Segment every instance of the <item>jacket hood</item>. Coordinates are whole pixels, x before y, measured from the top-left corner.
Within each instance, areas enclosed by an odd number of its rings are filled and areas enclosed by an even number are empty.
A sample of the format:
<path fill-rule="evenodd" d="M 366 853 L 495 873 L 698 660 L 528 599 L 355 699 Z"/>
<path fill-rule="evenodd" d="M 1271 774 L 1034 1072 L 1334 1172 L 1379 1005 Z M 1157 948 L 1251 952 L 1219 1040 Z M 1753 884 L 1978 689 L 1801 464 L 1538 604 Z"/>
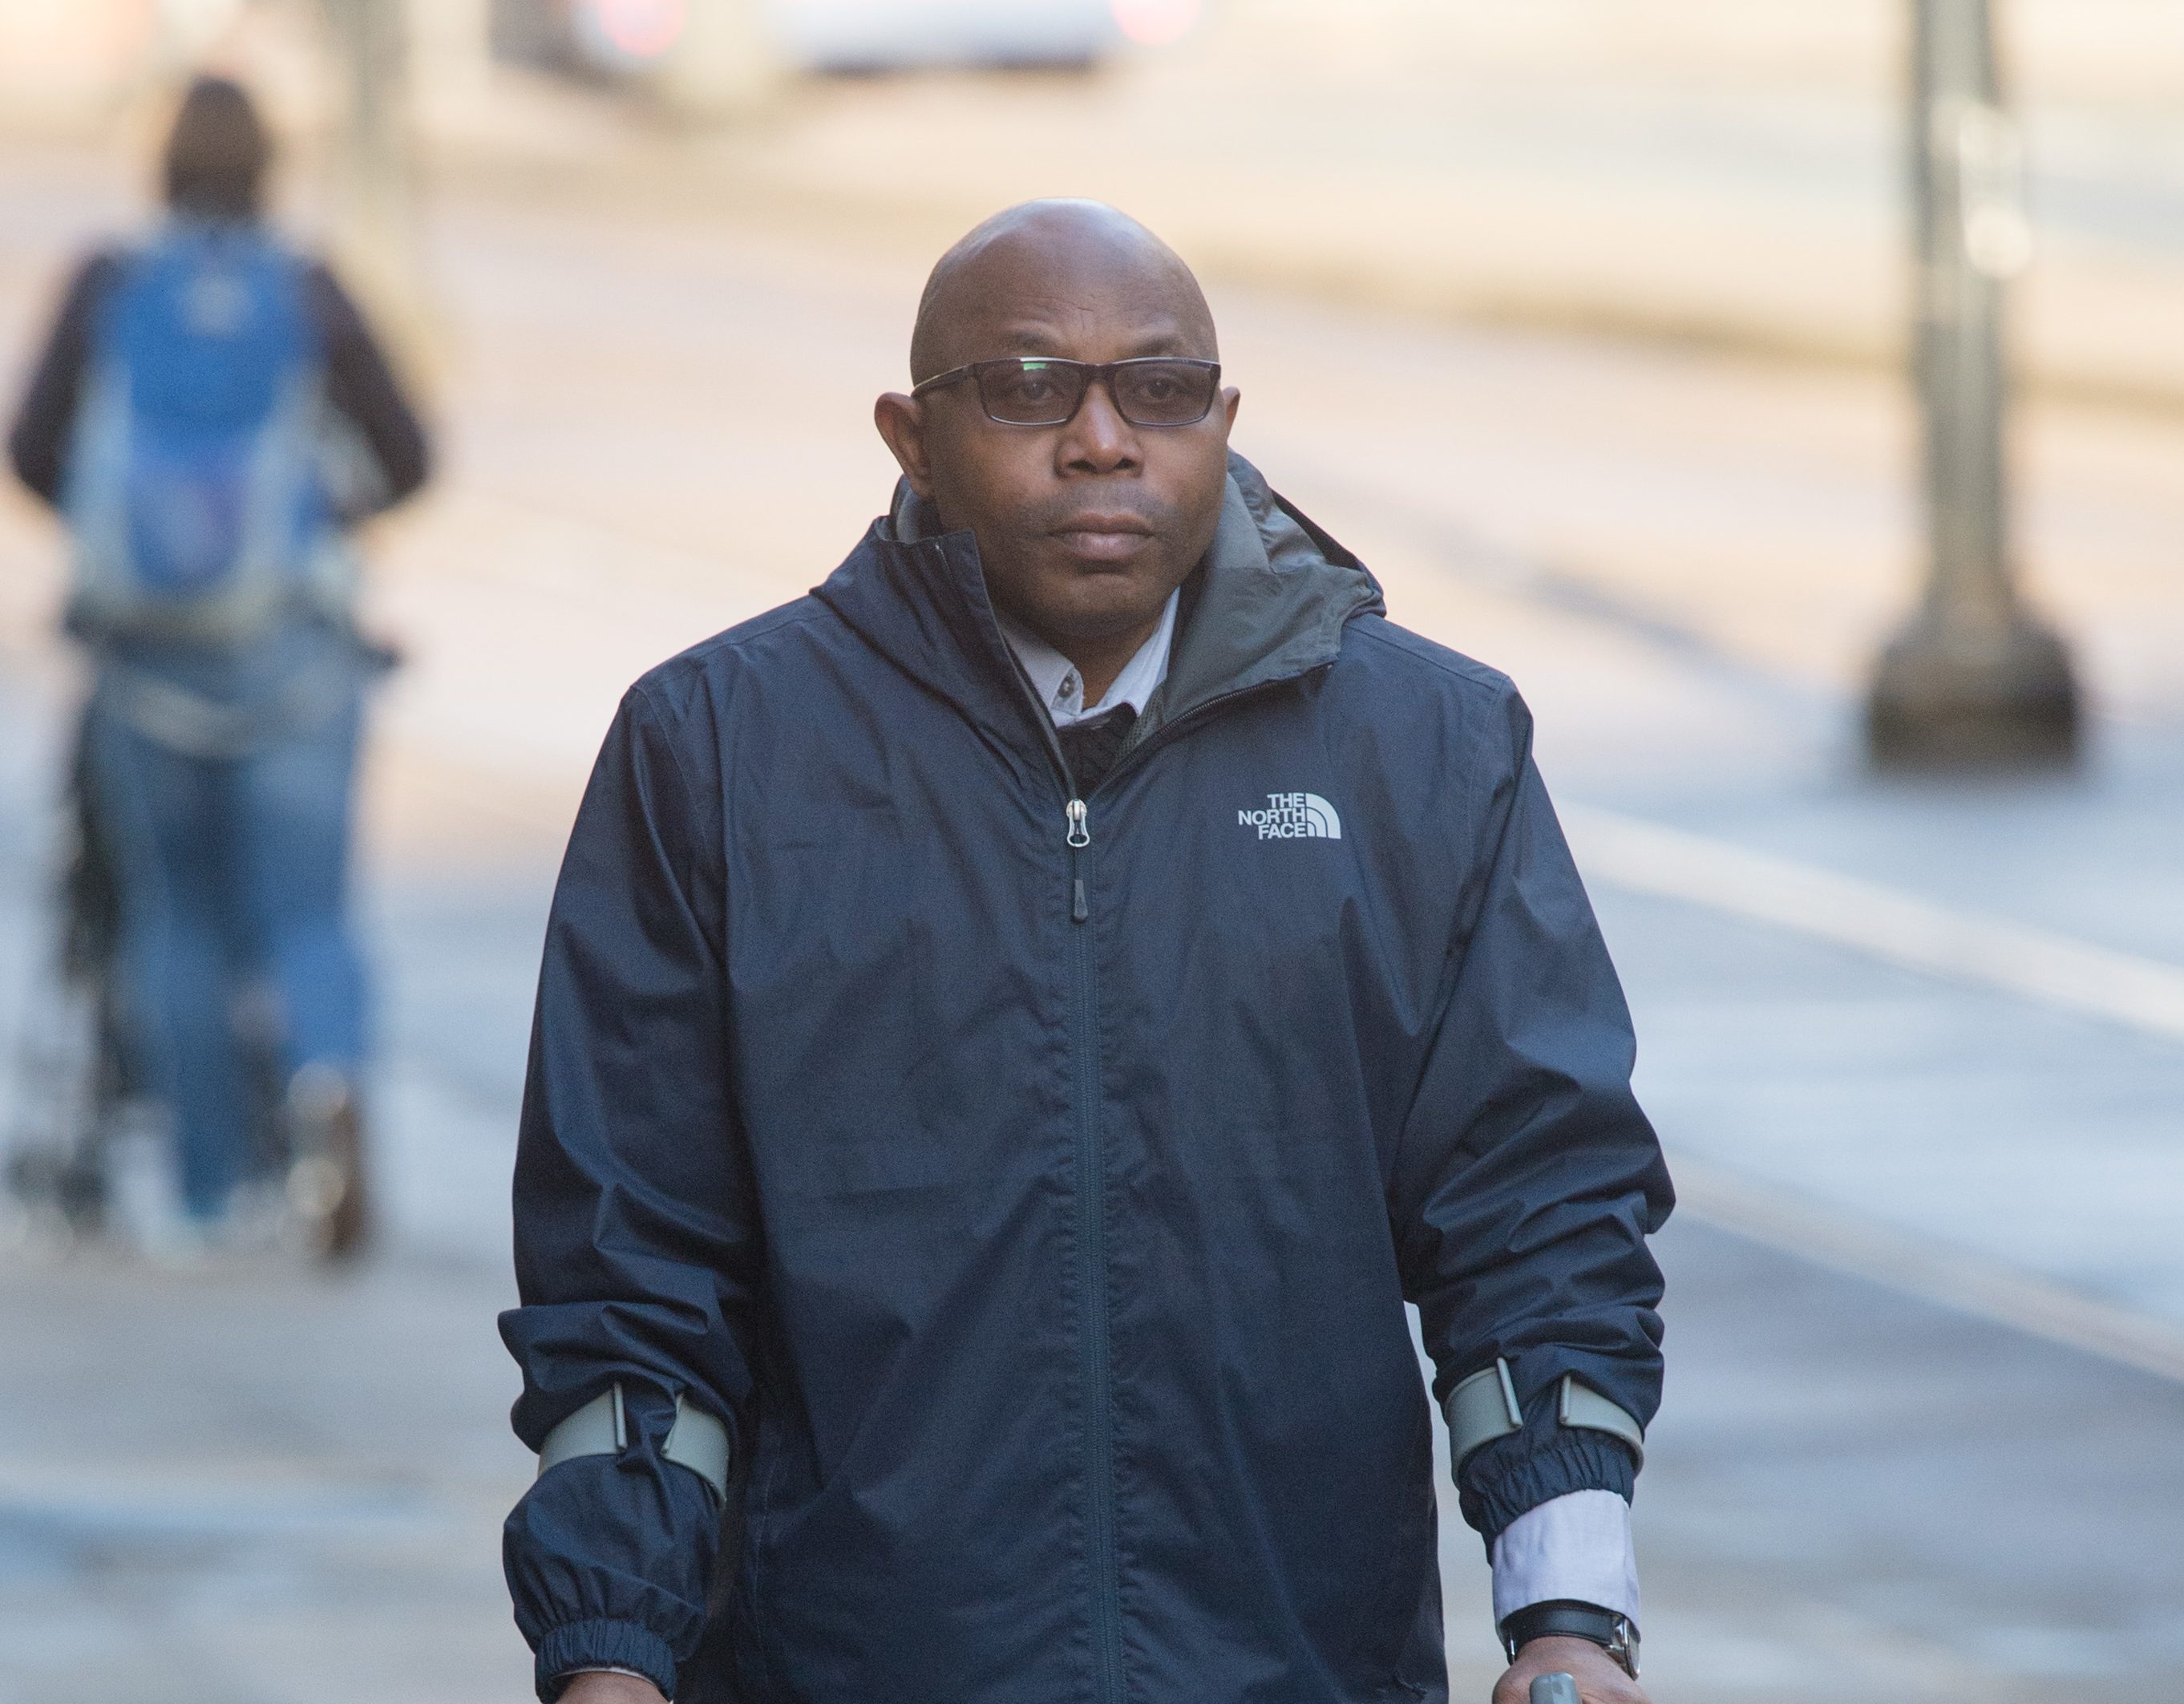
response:
<path fill-rule="evenodd" d="M 1385 610 L 1379 586 L 1357 558 L 1272 490 L 1256 467 L 1231 452 L 1221 517 L 1212 547 L 1185 583 L 1169 673 L 1132 732 L 1133 746 L 1209 703 L 1322 668 L 1335 660 L 1349 621 Z M 940 532 L 933 508 L 902 482 L 889 511 L 816 593 L 870 643 L 900 667 L 989 728 L 1031 731 L 1043 755 L 1048 738 L 1000 628 L 971 531 Z"/>

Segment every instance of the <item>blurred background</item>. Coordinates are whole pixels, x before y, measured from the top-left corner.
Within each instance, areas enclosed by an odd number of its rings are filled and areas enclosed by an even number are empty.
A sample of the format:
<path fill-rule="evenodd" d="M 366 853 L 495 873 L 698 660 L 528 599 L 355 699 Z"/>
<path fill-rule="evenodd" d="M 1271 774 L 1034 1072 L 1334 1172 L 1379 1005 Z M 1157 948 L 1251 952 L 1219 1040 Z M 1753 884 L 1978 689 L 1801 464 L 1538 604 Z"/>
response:
<path fill-rule="evenodd" d="M 334 258 L 426 403 L 443 454 L 438 483 L 370 533 L 369 618 L 410 660 L 377 699 L 367 781 L 365 909 L 382 989 L 374 1100 L 388 1234 L 374 1261 L 340 1275 L 273 1255 L 174 1267 L 23 1233 L 0 1252 L 0 1698 L 25 1704 L 521 1700 L 530 1669 L 499 1586 L 497 1524 L 532 1467 L 504 1420 L 517 1383 L 491 1323 L 510 1298 L 505 1194 L 537 946 L 554 863 L 595 745 L 623 685 L 654 661 L 821 580 L 886 502 L 893 469 L 868 423 L 872 396 L 900 383 L 923 270 L 975 219 L 1028 195 L 1100 195 L 1145 219 L 1202 271 L 1244 404 L 1238 447 L 1379 575 L 1395 618 L 1516 675 L 1638 1018 L 1641 1079 L 1685 1200 L 1664 1237 L 1671 1378 L 1637 1503 L 1649 1684 L 1663 1704 L 2184 1697 L 2184 11 L 2169 0 L 1993 0 L 1999 81 L 1977 53 L 1968 0 L 0 0 L 0 384 L 19 383 L 77 255 L 148 219 L 156 143 L 182 80 L 207 66 L 247 81 L 281 135 L 280 215 Z M 0 521 L 0 1117 L 36 1097 L 15 1048 L 47 1004 L 64 732 L 81 683 L 54 630 L 65 555 L 47 515 L 11 486 Z M 1496 1671 L 1478 1541 L 1457 1526 L 1444 1542 L 1457 1696 L 1483 1700 Z"/>

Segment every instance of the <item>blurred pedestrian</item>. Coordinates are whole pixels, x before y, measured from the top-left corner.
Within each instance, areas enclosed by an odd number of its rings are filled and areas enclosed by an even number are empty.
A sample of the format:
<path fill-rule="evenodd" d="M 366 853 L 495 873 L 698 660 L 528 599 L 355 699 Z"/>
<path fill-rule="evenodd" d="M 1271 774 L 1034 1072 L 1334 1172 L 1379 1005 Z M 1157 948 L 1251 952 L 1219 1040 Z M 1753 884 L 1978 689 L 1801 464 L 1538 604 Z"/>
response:
<path fill-rule="evenodd" d="M 573 830 L 546 939 L 515 1189 L 520 1306 L 502 1324 L 526 1378 L 514 1418 L 542 1473 L 505 1528 L 507 1573 L 543 1698 L 952 1704 L 1340 1704 L 1446 1698 L 1431 1426 L 1403 1303 L 1417 1303 L 1452 1440 L 1463 1512 L 1490 1545 L 1508 1704 L 1547 1673 L 1574 1673 L 1586 1704 L 1640 1704 L 1629 1500 L 1660 1384 L 1660 1274 L 1646 1243 L 1672 1201 L 1658 1140 L 1631 1094 L 1629 1013 L 1531 755 L 1531 719 L 1507 677 L 1393 626 L 1365 568 L 1233 454 L 1212 317 L 1189 270 L 1148 231 L 1106 207 L 1065 201 L 1018 208 L 973 232 L 935 269 L 911 343 L 912 391 L 880 398 L 877 422 L 904 472 L 892 509 L 819 590 L 661 665 L 627 694 Z"/>
<path fill-rule="evenodd" d="M 170 1111 L 188 1240 L 218 1239 L 252 1167 L 254 1053 L 245 1020 L 254 997 L 271 1020 L 257 1043 L 276 1072 L 285 1185 L 329 1255 L 354 1253 L 369 1231 L 359 1078 L 366 1055 L 366 988 L 348 910 L 352 800 L 365 687 L 386 660 L 355 629 L 349 527 L 417 490 L 428 472 L 425 434 L 357 309 L 325 265 L 304 256 L 269 227 L 265 203 L 272 146 L 252 99 L 236 82 L 207 76 L 187 89 L 164 152 L 164 215 L 143 238 L 92 254 L 70 283 L 8 439 L 17 474 L 65 519 L 75 564 L 66 626 L 90 657 L 93 679 L 83 726 L 84 810 L 114 871 L 123 1042 L 141 1084 Z"/>

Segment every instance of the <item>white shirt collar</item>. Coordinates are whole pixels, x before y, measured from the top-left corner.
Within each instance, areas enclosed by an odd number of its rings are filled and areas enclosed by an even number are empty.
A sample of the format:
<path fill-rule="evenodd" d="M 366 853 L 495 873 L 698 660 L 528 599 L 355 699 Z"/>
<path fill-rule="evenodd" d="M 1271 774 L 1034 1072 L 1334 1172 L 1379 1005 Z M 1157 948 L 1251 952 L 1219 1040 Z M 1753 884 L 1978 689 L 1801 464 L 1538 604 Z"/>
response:
<path fill-rule="evenodd" d="M 1001 629 L 1044 705 L 1059 728 L 1092 718 L 1127 703 L 1140 716 L 1149 699 L 1167 675 L 1180 590 L 1167 599 L 1155 632 L 1135 653 L 1098 703 L 1087 707 L 1083 701 L 1083 678 L 1075 665 L 1048 643 L 996 610 Z"/>

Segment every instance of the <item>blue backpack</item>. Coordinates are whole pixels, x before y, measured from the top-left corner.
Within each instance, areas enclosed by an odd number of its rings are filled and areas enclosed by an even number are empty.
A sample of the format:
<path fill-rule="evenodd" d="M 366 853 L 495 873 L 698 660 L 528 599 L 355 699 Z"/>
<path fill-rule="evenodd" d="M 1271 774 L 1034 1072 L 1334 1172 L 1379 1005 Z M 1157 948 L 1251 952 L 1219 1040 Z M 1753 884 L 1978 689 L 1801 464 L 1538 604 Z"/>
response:
<path fill-rule="evenodd" d="M 71 451 L 66 503 L 76 554 L 70 626 L 87 635 L 238 646 L 265 634 L 299 606 L 345 605 L 350 576 L 321 470 L 322 359 L 299 259 L 254 228 L 178 221 L 129 260 L 100 308 L 86 394 Z"/>

